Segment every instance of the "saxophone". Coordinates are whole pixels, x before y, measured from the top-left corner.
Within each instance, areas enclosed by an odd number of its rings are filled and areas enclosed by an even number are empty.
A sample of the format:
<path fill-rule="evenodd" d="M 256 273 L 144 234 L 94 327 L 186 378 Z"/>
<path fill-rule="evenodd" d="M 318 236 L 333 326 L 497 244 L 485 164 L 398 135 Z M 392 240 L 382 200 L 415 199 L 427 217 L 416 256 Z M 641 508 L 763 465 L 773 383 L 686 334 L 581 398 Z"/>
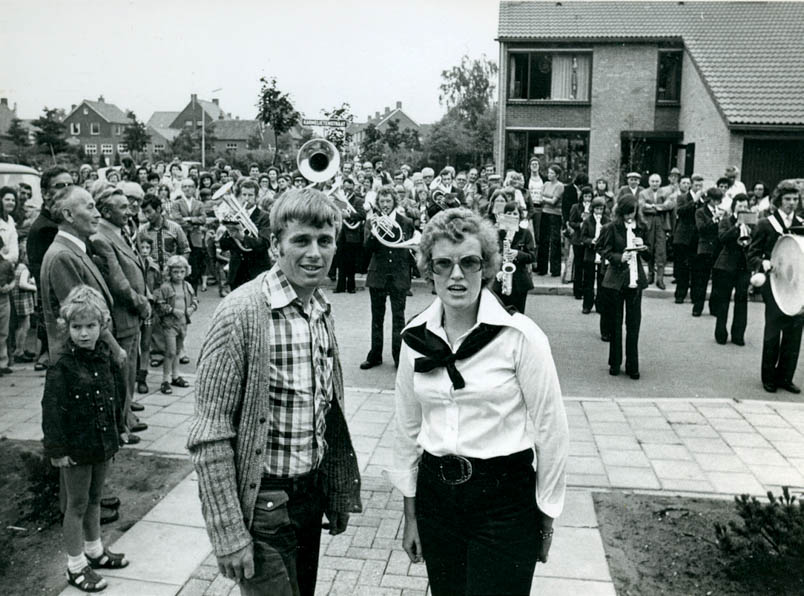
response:
<path fill-rule="evenodd" d="M 514 216 L 515 219 L 511 219 L 501 226 L 505 231 L 505 238 L 503 239 L 502 256 L 503 256 L 501 269 L 497 274 L 497 278 L 501 285 L 501 290 L 502 294 L 507 296 L 511 294 L 513 277 L 516 267 L 514 263 L 514 251 L 511 250 L 511 242 L 518 226 L 518 217 Z M 500 216 L 500 220 L 506 216 Z"/>

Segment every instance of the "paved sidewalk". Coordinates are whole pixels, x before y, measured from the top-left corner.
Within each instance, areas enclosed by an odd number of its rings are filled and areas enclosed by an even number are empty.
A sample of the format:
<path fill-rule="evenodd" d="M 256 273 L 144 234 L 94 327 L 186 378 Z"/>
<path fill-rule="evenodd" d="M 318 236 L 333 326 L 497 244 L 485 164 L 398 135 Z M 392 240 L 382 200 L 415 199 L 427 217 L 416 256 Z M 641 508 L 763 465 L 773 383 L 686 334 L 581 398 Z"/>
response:
<path fill-rule="evenodd" d="M 560 517 L 549 564 L 537 566 L 534 594 L 614 594 L 592 501 L 592 491 L 616 489 L 728 498 L 742 492 L 760 495 L 783 484 L 804 488 L 804 404 L 795 403 L 704 399 L 608 399 L 589 397 L 567 397 L 566 402 L 571 435 L 568 481 L 570 486 L 565 513 Z M 402 499 L 380 474 L 391 459 L 393 394 L 389 391 L 347 387 L 347 414 L 363 477 L 364 514 L 354 516 L 346 534 L 333 538 L 324 534 L 318 592 L 322 594 L 358 594 L 408 596 L 427 593 L 427 580 L 424 565 L 410 565 L 400 543 Z M 114 549 L 127 552 L 133 562 L 127 569 L 108 573 L 111 582 L 106 595 L 225 595 L 239 593 L 233 583 L 218 575 L 201 517 L 195 476 L 191 474 L 115 543 Z M 185 456 L 184 446 L 194 399 L 191 387 L 168 396 L 153 393 L 140 400 L 147 406 L 142 417 L 151 427 L 142 434 L 141 449 L 171 456 Z M 4 380 L 0 393 L 0 436 L 33 440 L 41 439 L 39 403 L 44 375 L 20 370 Z M 63 594 L 79 594 L 69 588 Z"/>

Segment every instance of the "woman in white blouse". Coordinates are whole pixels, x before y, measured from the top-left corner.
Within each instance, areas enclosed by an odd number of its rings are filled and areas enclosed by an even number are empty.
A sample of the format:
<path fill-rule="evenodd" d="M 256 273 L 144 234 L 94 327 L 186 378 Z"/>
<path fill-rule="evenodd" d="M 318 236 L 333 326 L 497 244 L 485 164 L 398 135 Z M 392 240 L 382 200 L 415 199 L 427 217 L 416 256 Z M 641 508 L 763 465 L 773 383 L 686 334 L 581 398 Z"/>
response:
<path fill-rule="evenodd" d="M 536 561 L 546 561 L 551 542 L 553 521 L 561 512 L 564 500 L 568 429 L 556 370 L 546 336 L 532 320 L 521 314 L 508 312 L 488 288 L 500 265 L 497 236 L 492 226 L 467 209 L 451 209 L 438 213 L 425 227 L 420 243 L 419 266 L 424 275 L 433 279 L 437 299 L 405 327 L 396 384 L 396 434 L 393 465 L 388 476 L 404 496 L 405 520 L 403 546 L 413 562 L 425 561 L 433 596 L 468 594 L 529 594 Z"/>
<path fill-rule="evenodd" d="M 13 215 L 18 199 L 18 193 L 13 187 L 5 186 L 0 189 L 0 255 L 5 260 L 15 265 L 19 257 L 18 237 Z"/>

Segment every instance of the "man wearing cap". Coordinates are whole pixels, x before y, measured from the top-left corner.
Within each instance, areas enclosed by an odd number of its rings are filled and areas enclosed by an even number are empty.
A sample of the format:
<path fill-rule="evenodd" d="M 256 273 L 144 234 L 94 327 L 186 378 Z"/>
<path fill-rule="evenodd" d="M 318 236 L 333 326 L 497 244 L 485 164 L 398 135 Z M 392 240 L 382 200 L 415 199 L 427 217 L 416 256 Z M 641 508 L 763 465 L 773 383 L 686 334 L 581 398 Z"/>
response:
<path fill-rule="evenodd" d="M 799 355 L 802 333 L 804 326 L 804 314 L 789 316 L 781 311 L 772 292 L 770 281 L 766 280 L 761 287 L 765 310 L 761 372 L 763 387 L 767 392 L 773 393 L 779 388 L 795 394 L 801 393 L 799 388 L 793 381 Z M 790 228 L 804 226 L 804 219 L 795 214 L 801 200 L 801 192 L 793 180 L 784 180 L 778 184 L 772 195 L 772 201 L 776 209 L 774 213 L 759 221 L 753 231 L 751 243 L 747 252 L 748 265 L 751 271 L 768 273 L 772 267 L 770 260 L 774 246 L 781 235 L 790 233 Z"/>
<path fill-rule="evenodd" d="M 640 192 L 645 188 L 640 186 L 641 176 L 638 172 L 629 172 L 626 176 L 627 184 L 619 189 L 617 196 L 618 201 L 621 196 L 632 196 L 638 199 Z"/>
<path fill-rule="evenodd" d="M 117 188 L 121 190 L 128 200 L 129 206 L 128 213 L 129 217 L 124 230 L 128 235 L 135 247 L 137 243 L 137 234 L 140 223 L 139 218 L 141 201 L 144 197 L 144 192 L 142 187 L 139 183 L 123 181 L 118 184 Z"/>
<path fill-rule="evenodd" d="M 639 203 L 647 225 L 647 235 L 646 242 L 650 250 L 646 258 L 651 267 L 648 278 L 649 284 L 656 280 L 656 286 L 660 289 L 666 289 L 663 281 L 664 269 L 666 262 L 666 233 L 671 229 L 669 218 L 675 207 L 675 200 L 673 196 L 662 193 L 660 188 L 661 182 L 661 175 L 653 173 L 649 178 L 649 187 L 639 193 Z"/>

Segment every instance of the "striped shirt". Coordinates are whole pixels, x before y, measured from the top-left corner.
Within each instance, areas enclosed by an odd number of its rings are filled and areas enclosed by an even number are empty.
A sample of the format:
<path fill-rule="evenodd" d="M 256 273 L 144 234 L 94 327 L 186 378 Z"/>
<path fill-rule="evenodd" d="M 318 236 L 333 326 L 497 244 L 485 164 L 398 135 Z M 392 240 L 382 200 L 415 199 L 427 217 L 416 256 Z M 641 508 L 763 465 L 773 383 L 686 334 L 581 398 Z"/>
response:
<path fill-rule="evenodd" d="M 326 447 L 324 437 L 326 427 L 325 420 L 333 393 L 333 351 L 325 321 L 330 315 L 331 306 L 320 289 L 316 289 L 307 304 L 303 304 L 279 266 L 274 266 L 263 279 L 262 288 L 271 307 L 272 349 L 268 370 L 270 413 L 268 439 L 265 462 L 265 472 L 270 476 L 291 477 L 308 473 L 320 465 Z"/>

